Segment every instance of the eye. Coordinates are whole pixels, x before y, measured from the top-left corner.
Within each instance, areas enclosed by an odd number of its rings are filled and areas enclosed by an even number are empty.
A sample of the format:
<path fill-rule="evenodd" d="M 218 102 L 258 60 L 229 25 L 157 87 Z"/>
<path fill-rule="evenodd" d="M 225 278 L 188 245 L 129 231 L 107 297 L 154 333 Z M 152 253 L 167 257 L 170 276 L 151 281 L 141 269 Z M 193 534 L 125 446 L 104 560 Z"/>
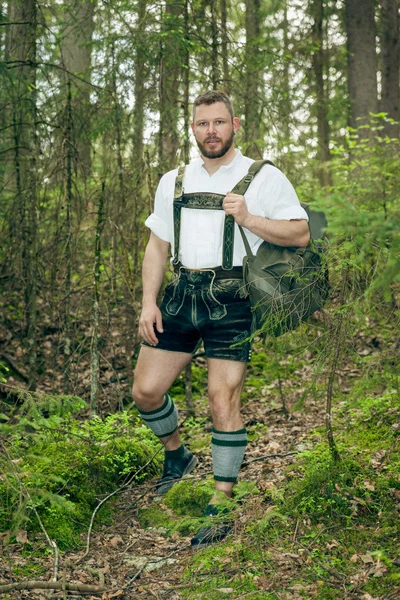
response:
<path fill-rule="evenodd" d="M 224 123 L 224 120 L 220 119 L 218 121 L 217 119 L 217 124 L 219 124 L 219 125 Z"/>
<path fill-rule="evenodd" d="M 201 126 L 202 127 L 207 125 L 208 124 L 204 121 L 201 122 L 200 123 L 199 121 L 198 126 Z"/>

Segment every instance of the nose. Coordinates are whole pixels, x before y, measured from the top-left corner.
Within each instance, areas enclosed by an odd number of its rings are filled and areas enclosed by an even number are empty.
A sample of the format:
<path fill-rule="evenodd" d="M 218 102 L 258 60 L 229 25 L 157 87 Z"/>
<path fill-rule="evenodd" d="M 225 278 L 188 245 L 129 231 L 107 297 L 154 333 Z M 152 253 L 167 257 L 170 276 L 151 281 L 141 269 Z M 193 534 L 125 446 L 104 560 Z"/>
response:
<path fill-rule="evenodd" d="M 213 122 L 209 122 L 208 127 L 208 133 L 212 133 L 215 132 L 216 128 L 215 130 L 215 124 Z"/>

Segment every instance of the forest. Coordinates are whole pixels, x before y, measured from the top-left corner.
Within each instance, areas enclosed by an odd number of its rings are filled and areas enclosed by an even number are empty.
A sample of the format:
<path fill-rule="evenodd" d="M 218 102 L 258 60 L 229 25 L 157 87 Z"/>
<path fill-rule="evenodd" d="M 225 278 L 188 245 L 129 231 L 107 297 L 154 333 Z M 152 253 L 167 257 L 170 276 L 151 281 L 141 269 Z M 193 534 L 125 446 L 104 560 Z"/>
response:
<path fill-rule="evenodd" d="M 0 597 L 5 599 L 145 599 L 394 600 L 400 597 L 400 316 L 400 65 L 398 0 L 48 0 L 4 0 L 0 5 Z M 191 132 L 192 104 L 197 95 L 213 88 L 229 94 L 241 125 L 234 142 L 246 157 L 271 160 L 290 179 L 301 201 L 326 214 L 330 292 L 327 304 L 296 329 L 279 337 L 257 334 L 241 403 L 249 440 L 243 469 L 228 509 L 235 515 L 234 532 L 222 543 L 193 553 L 189 541 L 199 524 L 213 489 L 206 362 L 201 348 L 170 390 L 179 410 L 183 437 L 199 460 L 199 468 L 160 499 L 154 498 L 154 480 L 162 470 L 162 445 L 141 420 L 130 391 L 141 342 L 138 329 L 142 298 L 141 264 L 150 233 L 144 222 L 153 209 L 155 192 L 161 175 L 199 156 Z"/>

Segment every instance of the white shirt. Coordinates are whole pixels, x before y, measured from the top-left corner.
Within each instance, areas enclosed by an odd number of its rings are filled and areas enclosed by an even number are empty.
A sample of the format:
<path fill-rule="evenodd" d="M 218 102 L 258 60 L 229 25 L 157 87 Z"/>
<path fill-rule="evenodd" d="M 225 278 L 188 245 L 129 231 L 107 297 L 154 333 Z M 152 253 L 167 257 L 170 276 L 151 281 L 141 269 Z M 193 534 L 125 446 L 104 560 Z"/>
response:
<path fill-rule="evenodd" d="M 225 212 L 221 210 L 211 210 L 182 208 L 181 213 L 180 248 L 180 260 L 183 266 L 193 269 L 199 269 L 220 266 L 222 262 L 223 235 Z M 275 167 L 267 164 L 263 166 L 250 185 L 244 196 L 246 201 L 248 210 L 251 214 L 277 220 L 308 219 L 307 214 L 301 206 L 294 188 L 283 173 Z M 249 167 L 254 161 L 237 150 L 236 157 L 227 165 L 222 165 L 211 177 L 207 172 L 202 158 L 198 158 L 186 167 L 183 183 L 184 193 L 209 192 L 226 195 L 247 174 Z M 147 219 L 145 223 L 157 237 L 170 243 L 173 255 L 174 247 L 173 205 L 175 182 L 178 169 L 166 173 L 161 179 L 156 192 L 154 211 Z M 246 253 L 238 226 L 235 224 L 235 236 L 233 258 L 233 266 L 241 266 Z M 263 240 L 245 228 L 244 229 L 254 254 Z"/>

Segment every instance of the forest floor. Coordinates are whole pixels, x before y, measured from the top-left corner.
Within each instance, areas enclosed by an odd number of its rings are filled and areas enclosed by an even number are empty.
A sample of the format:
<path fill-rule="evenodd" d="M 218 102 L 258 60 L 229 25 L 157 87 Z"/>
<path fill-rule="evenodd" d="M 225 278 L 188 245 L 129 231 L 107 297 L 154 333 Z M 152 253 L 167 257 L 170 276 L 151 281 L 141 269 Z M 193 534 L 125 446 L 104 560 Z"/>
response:
<path fill-rule="evenodd" d="M 201 522 L 198 505 L 206 503 L 212 484 L 210 446 L 211 425 L 204 387 L 201 393 L 197 393 L 205 377 L 202 359 L 197 360 L 195 375 L 199 380 L 194 387 L 196 418 L 186 420 L 182 429 L 183 439 L 199 458 L 197 470 L 174 488 L 178 492 L 161 498 L 154 494 L 154 480 L 129 487 L 108 501 L 112 514 L 105 524 L 95 520 L 87 555 L 83 552 L 88 539 L 87 532 L 81 534 L 81 548 L 63 552 L 56 562 L 42 534 L 30 534 L 29 541 L 22 535 L 12 543 L 3 543 L 0 567 L 0 585 L 35 580 L 50 582 L 54 576 L 67 588 L 52 592 L 37 589 L 3 592 L 3 600 L 82 599 L 197 599 L 211 600 L 244 598 L 274 600 L 328 599 L 393 600 L 400 598 L 400 565 L 398 528 L 400 491 L 392 481 L 384 491 L 391 499 L 391 506 L 376 508 L 374 493 L 379 486 L 372 477 L 387 473 L 389 456 L 397 458 L 399 450 L 384 432 L 372 438 L 364 471 L 352 471 L 350 484 L 346 478 L 354 464 L 331 476 L 312 474 L 314 489 L 301 495 L 296 487 L 307 469 L 303 458 L 311 464 L 321 458 L 328 463 L 324 430 L 325 412 L 323 393 L 315 394 L 315 377 L 305 355 L 296 367 L 296 357 L 290 361 L 288 378 L 269 378 L 261 368 L 263 347 L 257 350 L 246 384 L 243 417 L 249 433 L 249 443 L 232 512 L 235 516 L 234 531 L 224 543 L 193 552 L 189 541 Z M 340 392 L 335 408 L 339 428 L 345 429 L 352 419 L 348 417 L 346 395 L 355 381 L 363 377 L 362 361 L 379 347 L 375 336 L 363 336 L 355 361 L 345 361 L 337 371 Z M 347 446 L 362 422 L 370 428 L 376 412 L 375 404 L 368 414 L 354 414 L 354 428 L 339 447 L 345 456 Z M 391 418 L 384 424 L 389 432 L 397 433 L 400 410 L 398 390 L 391 398 Z M 68 590 L 68 584 L 95 586 L 104 581 L 104 591 L 98 593 Z M 354 454 L 362 455 L 367 451 L 354 441 Z M 383 444 L 382 434 L 387 436 L 387 445 Z M 296 502 L 305 505 L 299 511 Z M 342 501 L 343 513 L 337 508 Z M 319 493 L 324 500 L 318 504 Z"/>

